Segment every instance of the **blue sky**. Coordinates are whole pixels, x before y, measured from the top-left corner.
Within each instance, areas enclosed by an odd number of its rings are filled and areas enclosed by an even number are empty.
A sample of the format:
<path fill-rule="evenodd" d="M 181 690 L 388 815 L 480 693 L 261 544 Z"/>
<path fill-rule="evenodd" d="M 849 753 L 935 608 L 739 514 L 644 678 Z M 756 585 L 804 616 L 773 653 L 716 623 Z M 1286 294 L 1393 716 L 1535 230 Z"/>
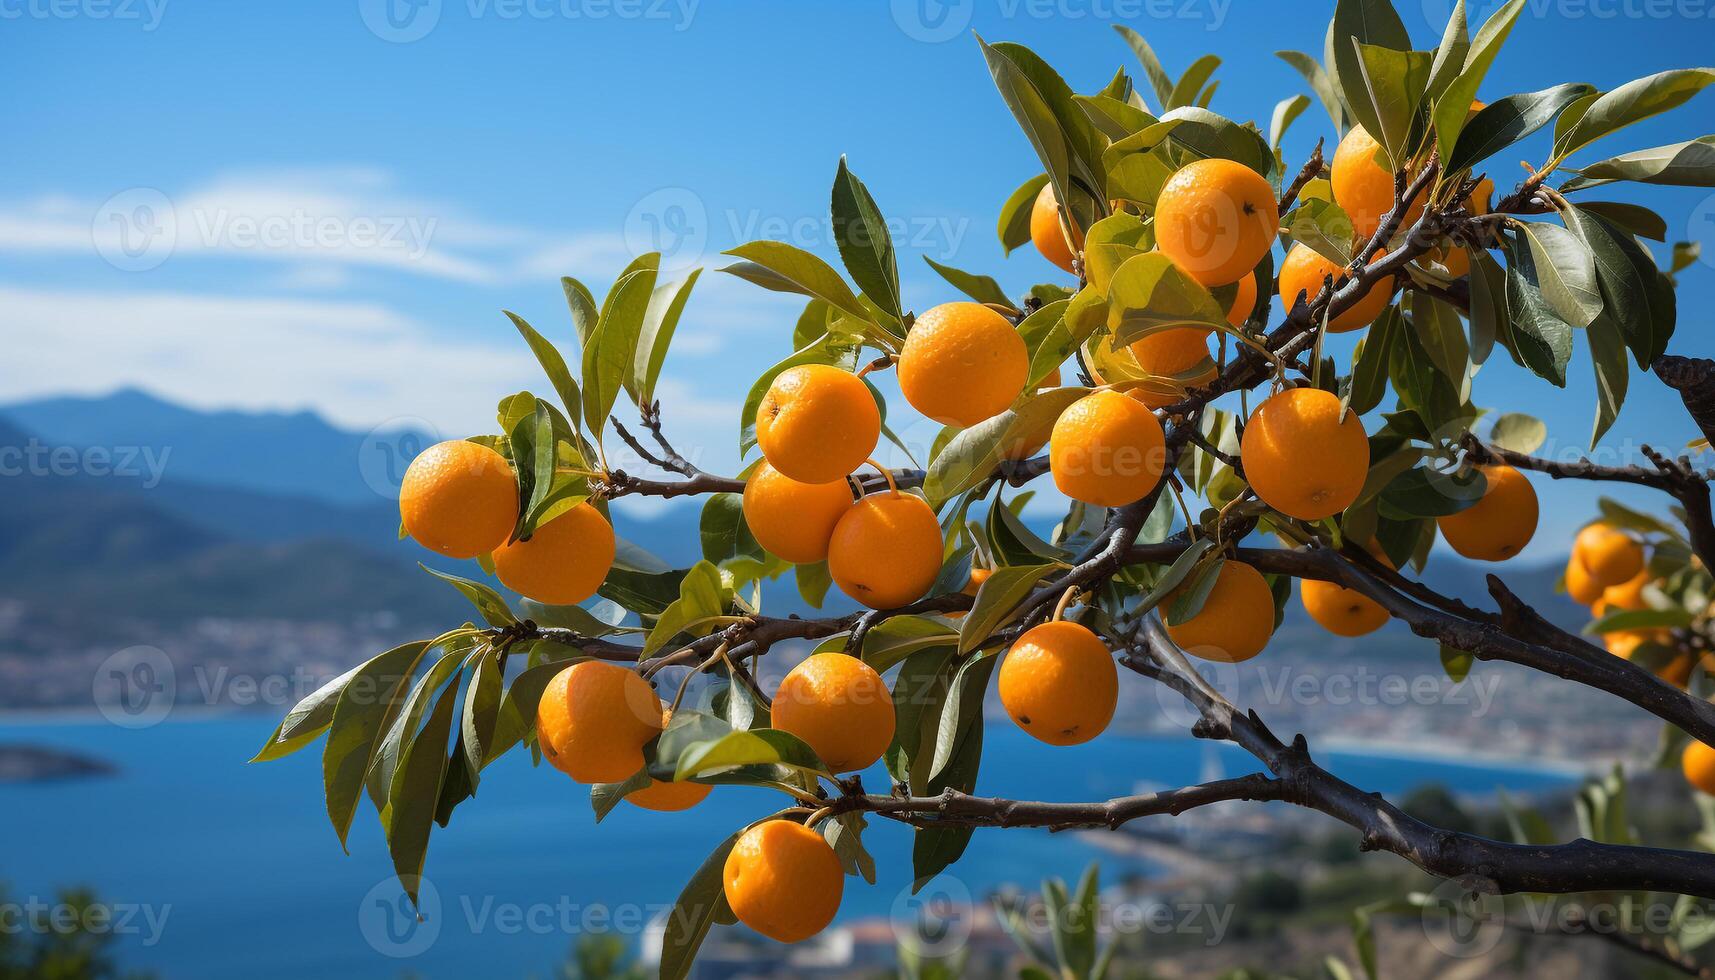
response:
<path fill-rule="evenodd" d="M 919 256 L 994 275 L 1013 292 L 1060 274 L 1031 253 L 1003 259 L 993 229 L 999 202 L 1036 168 L 1029 148 L 995 92 L 970 32 L 1031 45 L 1085 92 L 1136 62 L 1109 25 L 1124 22 L 1144 33 L 1175 75 L 1205 51 L 1223 58 L 1214 110 L 1265 122 L 1275 102 L 1304 88 L 1273 50 L 1320 51 L 1330 4 L 1218 0 L 884 0 L 865 2 L 658 0 L 420 0 L 413 19 L 366 0 L 263 5 L 167 0 L 0 0 L 0 125 L 9 137 L 0 148 L 0 400 L 135 384 L 202 407 L 311 408 L 352 429 L 424 419 L 449 436 L 488 429 L 501 394 L 546 386 L 499 310 L 509 307 L 571 347 L 557 276 L 573 274 L 599 290 L 657 228 L 668 231 L 675 265 L 720 265 L 719 250 L 753 237 L 779 237 L 834 257 L 826 215 L 829 183 L 842 152 L 899 224 L 908 304 L 919 310 L 952 297 Z M 1709 63 L 1715 2 L 1686 0 L 1531 0 L 1481 94 L 1485 99 L 1577 79 L 1607 88 L 1652 71 Z M 735 466 L 737 406 L 754 375 L 787 352 L 797 305 L 726 276 L 704 275 L 661 387 L 669 427 L 712 468 Z M 1544 416 L 1560 453 L 1583 445 L 1595 400 L 1582 350 L 1564 394 L 1496 360 L 1476 380 L 1479 404 Z M 1609 442 L 1680 447 L 1695 434 L 1671 392 L 1639 375 Z M 1715 94 L 1601 142 L 1585 160 L 1715 132 Z M 1626 190 L 1608 195 L 1655 206 L 1676 238 L 1701 238 L 1715 255 L 1715 200 L 1703 189 Z M 1715 267 L 1701 263 L 1683 274 L 1676 353 L 1709 354 L 1702 313 L 1715 298 Z M 173 220 L 175 245 L 133 259 L 118 251 L 114 217 L 142 206 Z M 1433 45 L 1448 6 L 1440 0 L 1406 0 L 1399 9 L 1422 47 Z M 1300 161 L 1330 124 L 1313 105 L 1287 139 L 1288 161 Z M 1534 142 L 1489 162 L 1498 184 L 1508 188 L 1543 148 Z M 1593 494 L 1541 486 L 1562 524 L 1583 519 Z M 935 431 L 898 401 L 894 419 L 909 440 L 926 444 Z M 1474 5 L 1478 23 L 1498 2 Z"/>

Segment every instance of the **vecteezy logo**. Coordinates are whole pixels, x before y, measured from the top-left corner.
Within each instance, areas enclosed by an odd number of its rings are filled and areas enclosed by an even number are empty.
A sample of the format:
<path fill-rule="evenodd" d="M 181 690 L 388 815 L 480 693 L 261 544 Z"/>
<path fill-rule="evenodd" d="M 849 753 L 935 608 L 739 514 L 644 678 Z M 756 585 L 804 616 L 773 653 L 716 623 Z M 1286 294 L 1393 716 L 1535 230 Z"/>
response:
<path fill-rule="evenodd" d="M 1427 939 L 1434 948 L 1447 956 L 1466 959 L 1485 955 L 1498 945 L 1507 927 L 1504 901 L 1491 882 L 1481 879 L 1447 879 L 1425 897 L 1422 909 L 1422 925 Z"/>
<path fill-rule="evenodd" d="M 707 210 L 701 198 L 689 189 L 678 187 L 658 189 L 643 198 L 628 213 L 624 226 L 624 238 L 627 249 L 635 256 L 654 251 L 661 253 L 661 266 L 665 269 L 680 269 L 697 264 L 701 259 L 709 238 L 709 224 Z"/>
<path fill-rule="evenodd" d="M 379 496 L 389 499 L 397 497 L 406 470 L 412 460 L 425 449 L 439 440 L 438 430 L 428 420 L 415 417 L 398 417 L 384 422 L 366 435 L 358 450 L 359 472 L 366 485 Z"/>
<path fill-rule="evenodd" d="M 892 906 L 891 925 L 899 943 L 926 958 L 945 957 L 965 947 L 973 928 L 972 895 L 961 879 L 942 873 L 914 894 L 909 887 L 900 891 Z"/>
<path fill-rule="evenodd" d="M 106 658 L 98 667 L 92 685 L 92 695 L 97 708 L 111 724 L 130 729 L 150 728 L 165 719 L 170 712 L 176 695 L 176 670 L 164 651 L 150 646 L 133 646 L 121 650 Z"/>
<path fill-rule="evenodd" d="M 171 256 L 177 242 L 177 220 L 174 205 L 164 193 L 152 188 L 132 188 L 114 195 L 101 205 L 92 219 L 91 234 L 96 251 L 111 265 L 123 271 L 146 271 L 159 266 Z"/>
<path fill-rule="evenodd" d="M 372 34 L 383 40 L 394 43 L 409 43 L 425 37 L 438 24 L 443 0 L 358 0 L 360 16 Z"/>
<path fill-rule="evenodd" d="M 392 958 L 408 958 L 422 954 L 435 943 L 441 927 L 441 898 L 433 883 L 426 878 L 407 876 L 403 879 L 388 878 L 378 883 L 367 892 L 358 906 L 358 923 L 360 931 L 368 945 L 377 952 Z M 418 901 L 414 907 L 402 886 L 405 881 L 416 884 Z"/>
<path fill-rule="evenodd" d="M 891 9 L 894 22 L 909 38 L 926 43 L 940 43 L 959 36 L 971 23 L 976 0 L 892 0 Z"/>

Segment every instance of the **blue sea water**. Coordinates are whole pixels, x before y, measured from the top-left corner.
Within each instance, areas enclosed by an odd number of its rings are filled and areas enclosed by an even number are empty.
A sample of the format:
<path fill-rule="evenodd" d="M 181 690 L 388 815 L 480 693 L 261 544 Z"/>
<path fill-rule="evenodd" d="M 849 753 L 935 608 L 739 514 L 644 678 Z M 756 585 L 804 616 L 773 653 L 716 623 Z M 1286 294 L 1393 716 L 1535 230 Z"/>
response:
<path fill-rule="evenodd" d="M 425 873 L 441 906 L 434 927 L 411 935 L 377 932 L 382 909 L 400 896 L 372 810 L 361 809 L 344 855 L 321 807 L 319 746 L 279 762 L 245 765 L 275 720 L 239 714 L 131 731 L 96 722 L 0 723 L 0 741 L 55 746 L 108 760 L 120 769 L 116 776 L 0 786 L 0 880 L 9 883 L 11 900 L 47 898 L 66 885 L 90 885 L 109 903 L 138 906 L 122 949 L 123 964 L 174 978 L 214 978 L 546 976 L 580 931 L 613 928 L 635 934 L 639 922 L 668 905 L 706 854 L 733 829 L 784 804 L 768 791 L 723 786 L 688 814 L 655 814 L 627 807 L 597 826 L 583 788 L 517 752 L 485 773 L 476 800 L 466 802 L 432 841 Z M 1076 748 L 1047 747 L 1006 726 L 990 726 L 980 793 L 1067 802 L 1134 793 L 1140 781 L 1171 785 L 1204 780 L 1212 765 L 1228 776 L 1256 770 L 1240 751 L 1183 737 L 1106 737 Z M 1101 860 L 1105 877 L 1149 870 L 1139 861 L 1099 849 L 1075 835 L 1015 830 L 978 832 L 955 871 L 959 886 L 978 896 L 1001 884 L 1075 876 L 1092 860 Z M 1391 795 L 1434 781 L 1461 792 L 1530 791 L 1563 783 L 1565 774 L 1526 768 L 1323 752 L 1318 758 L 1344 778 Z M 876 886 L 849 878 L 841 918 L 886 916 L 910 881 L 910 830 L 877 819 L 864 838 L 880 869 Z"/>

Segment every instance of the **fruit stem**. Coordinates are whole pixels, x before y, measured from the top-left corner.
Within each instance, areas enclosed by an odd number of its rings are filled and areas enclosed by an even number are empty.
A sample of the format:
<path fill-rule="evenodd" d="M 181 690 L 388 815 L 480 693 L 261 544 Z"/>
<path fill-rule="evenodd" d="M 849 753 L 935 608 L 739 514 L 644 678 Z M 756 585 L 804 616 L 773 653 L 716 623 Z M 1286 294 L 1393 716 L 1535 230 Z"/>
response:
<path fill-rule="evenodd" d="M 808 829 L 814 829 L 817 823 L 831 814 L 833 810 L 833 806 L 824 806 L 812 813 L 805 819 L 804 826 Z"/>
<path fill-rule="evenodd" d="M 1079 590 L 1079 586 L 1075 584 L 1067 587 L 1058 601 L 1053 611 L 1050 621 L 1055 622 L 1062 620 L 1064 613 Z"/>
<path fill-rule="evenodd" d="M 861 379 L 871 372 L 884 369 L 896 363 L 898 357 L 891 353 L 885 353 L 865 365 L 857 371 L 855 376 Z"/>
<path fill-rule="evenodd" d="M 865 461 L 878 471 L 887 482 L 890 492 L 895 496 L 899 496 L 899 490 L 892 472 L 874 459 L 870 458 Z"/>

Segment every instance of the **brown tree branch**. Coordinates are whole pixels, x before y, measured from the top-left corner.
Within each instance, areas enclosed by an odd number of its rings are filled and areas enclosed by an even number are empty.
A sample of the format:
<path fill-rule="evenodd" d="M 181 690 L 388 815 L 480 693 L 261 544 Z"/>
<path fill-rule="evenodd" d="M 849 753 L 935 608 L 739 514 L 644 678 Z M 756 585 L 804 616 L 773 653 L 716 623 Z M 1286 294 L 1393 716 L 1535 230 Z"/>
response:
<path fill-rule="evenodd" d="M 1715 360 L 1663 355 L 1652 364 L 1652 370 L 1666 384 L 1679 392 L 1687 410 L 1707 440 L 1715 444 Z"/>
<path fill-rule="evenodd" d="M 949 789 L 935 796 L 915 797 L 868 795 L 842 797 L 831 805 L 832 812 L 866 811 L 915 826 L 1036 827 L 1060 831 L 1078 829 L 1115 829 L 1139 817 L 1164 814 L 1176 815 L 1194 808 L 1232 800 L 1265 801 L 1282 799 L 1282 784 L 1266 775 L 1257 773 L 1239 777 L 1098 802 L 1066 803 L 1034 802 L 972 796 Z"/>

